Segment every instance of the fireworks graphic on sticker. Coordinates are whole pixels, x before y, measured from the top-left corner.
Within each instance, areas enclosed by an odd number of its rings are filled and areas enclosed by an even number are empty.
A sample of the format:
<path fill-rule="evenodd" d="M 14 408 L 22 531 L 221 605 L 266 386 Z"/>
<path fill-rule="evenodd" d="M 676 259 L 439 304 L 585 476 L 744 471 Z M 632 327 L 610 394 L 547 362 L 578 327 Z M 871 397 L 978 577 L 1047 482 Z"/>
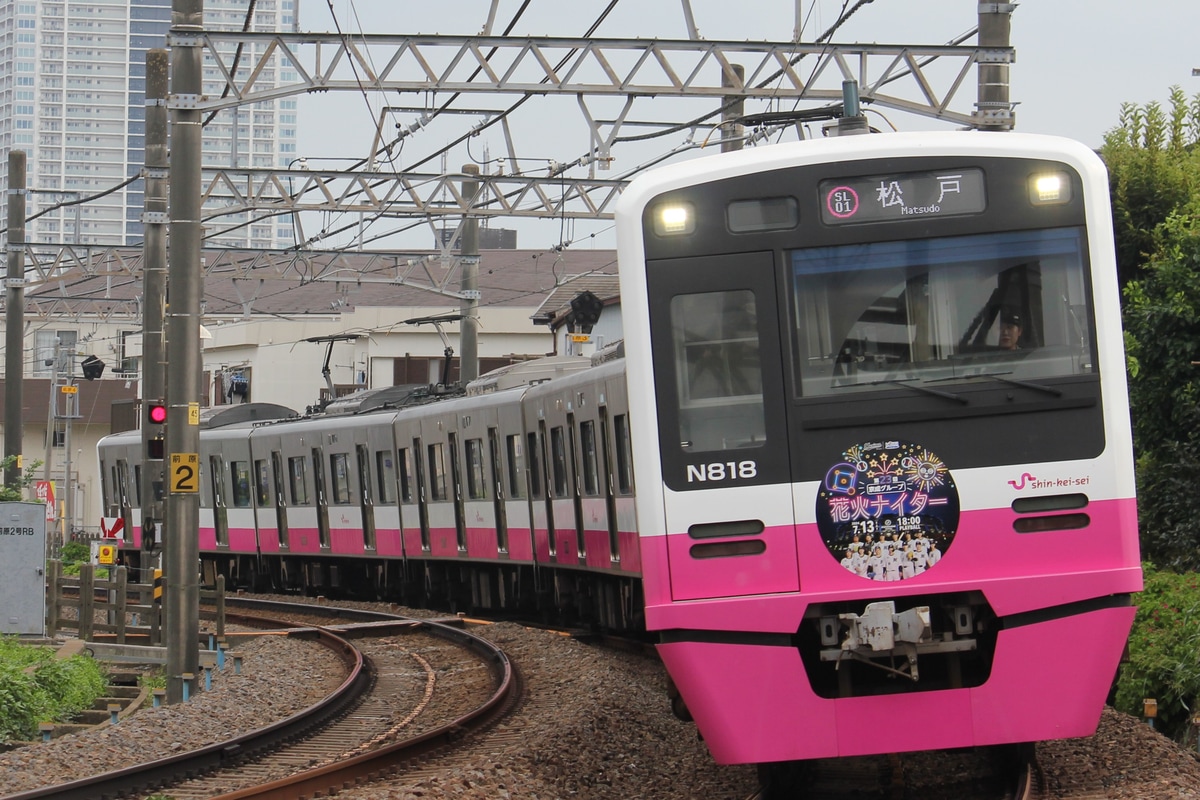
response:
<path fill-rule="evenodd" d="M 822 540 L 835 560 L 853 574 L 873 581 L 898 581 L 919 577 L 943 558 L 956 535 L 960 511 L 960 501 L 950 468 L 935 453 L 923 446 L 897 440 L 863 442 L 846 449 L 827 470 L 816 497 L 816 521 Z"/>
<path fill-rule="evenodd" d="M 926 449 L 922 449 L 919 453 L 905 457 L 903 463 L 905 481 L 910 487 L 923 492 L 928 493 L 945 484 L 949 474 L 948 468 L 938 457 Z"/>

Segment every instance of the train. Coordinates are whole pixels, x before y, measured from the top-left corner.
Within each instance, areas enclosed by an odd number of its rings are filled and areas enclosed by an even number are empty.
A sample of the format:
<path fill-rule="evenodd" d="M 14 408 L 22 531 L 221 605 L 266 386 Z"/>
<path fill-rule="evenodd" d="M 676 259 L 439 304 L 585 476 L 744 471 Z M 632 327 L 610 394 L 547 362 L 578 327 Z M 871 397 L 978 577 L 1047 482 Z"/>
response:
<path fill-rule="evenodd" d="M 673 709 L 697 728 L 718 763 L 763 765 L 765 781 L 808 759 L 1031 742 L 1093 734 L 1121 659 L 1142 585 L 1128 400 L 1107 176 L 1100 158 L 1078 142 L 1038 135 L 956 131 L 843 136 L 758 147 L 656 168 L 628 185 L 615 211 L 624 339 L 591 357 L 560 356 L 506 367 L 453 394 L 435 387 L 395 387 L 362 393 L 310 416 L 251 405 L 210 412 L 202 427 L 200 550 L 205 576 L 284 591 L 348 591 L 466 609 L 530 610 L 612 630 L 642 630 L 653 636 L 669 676 Z M 129 431 L 100 442 L 106 513 L 127 518 L 129 557 L 139 557 L 141 438 Z"/>

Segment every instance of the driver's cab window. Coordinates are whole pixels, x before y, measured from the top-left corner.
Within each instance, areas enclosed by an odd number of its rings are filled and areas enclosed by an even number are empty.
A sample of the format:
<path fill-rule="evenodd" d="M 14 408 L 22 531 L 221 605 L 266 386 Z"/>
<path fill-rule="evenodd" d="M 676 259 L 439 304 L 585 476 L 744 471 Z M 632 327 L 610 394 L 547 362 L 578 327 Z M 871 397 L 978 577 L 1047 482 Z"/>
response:
<path fill-rule="evenodd" d="M 684 452 L 701 452 L 761 446 L 765 440 L 762 377 L 759 350 L 758 322 L 755 295 L 748 289 L 675 296 L 671 302 L 670 311 L 677 394 L 679 401 L 679 430 L 681 447 Z"/>
<path fill-rule="evenodd" d="M 872 243 L 811 249 L 791 252 L 802 396 L 843 395 L 849 389 L 893 388 L 896 383 L 927 383 L 1011 375 L 1021 380 L 1090 373 L 1093 368 L 1082 231 L 1074 228 L 900 242 Z"/>

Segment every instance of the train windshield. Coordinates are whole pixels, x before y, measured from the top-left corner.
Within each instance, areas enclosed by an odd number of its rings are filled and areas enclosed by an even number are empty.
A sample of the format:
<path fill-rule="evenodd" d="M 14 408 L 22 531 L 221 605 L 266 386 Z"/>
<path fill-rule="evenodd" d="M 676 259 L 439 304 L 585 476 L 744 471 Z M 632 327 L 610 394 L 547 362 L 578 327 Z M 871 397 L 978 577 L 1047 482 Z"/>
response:
<path fill-rule="evenodd" d="M 793 281 L 801 395 L 806 397 L 841 396 L 849 392 L 895 389 L 897 384 L 936 387 L 939 382 L 977 379 L 1036 380 L 1093 373 L 1095 365 L 1091 332 L 1093 327 L 1086 275 L 1087 260 L 1084 229 L 1067 228 L 810 248 L 787 253 Z"/>

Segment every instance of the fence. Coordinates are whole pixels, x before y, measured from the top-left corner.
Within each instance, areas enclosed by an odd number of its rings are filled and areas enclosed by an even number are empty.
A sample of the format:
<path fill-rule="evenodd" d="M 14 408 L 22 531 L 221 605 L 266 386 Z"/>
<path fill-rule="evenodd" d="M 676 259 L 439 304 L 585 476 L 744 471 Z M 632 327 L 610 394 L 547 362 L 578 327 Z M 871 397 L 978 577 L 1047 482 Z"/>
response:
<path fill-rule="evenodd" d="M 163 644 L 162 619 L 162 602 L 166 587 L 166 579 L 158 576 L 151 585 L 129 582 L 127 567 L 106 568 L 110 576 L 106 579 L 96 578 L 97 567 L 89 563 L 81 564 L 79 578 L 63 576 L 62 562 L 52 559 L 48 564 L 47 597 L 47 635 L 54 638 L 63 628 L 76 631 L 78 638 L 90 642 L 102 637 L 118 644 L 127 644 L 131 640 L 156 646 Z M 223 637 L 225 626 L 225 605 L 224 576 L 218 576 L 215 589 L 200 589 L 200 603 L 212 603 L 216 609 L 216 634 Z M 75 617 L 63 615 L 68 609 L 75 609 Z"/>

